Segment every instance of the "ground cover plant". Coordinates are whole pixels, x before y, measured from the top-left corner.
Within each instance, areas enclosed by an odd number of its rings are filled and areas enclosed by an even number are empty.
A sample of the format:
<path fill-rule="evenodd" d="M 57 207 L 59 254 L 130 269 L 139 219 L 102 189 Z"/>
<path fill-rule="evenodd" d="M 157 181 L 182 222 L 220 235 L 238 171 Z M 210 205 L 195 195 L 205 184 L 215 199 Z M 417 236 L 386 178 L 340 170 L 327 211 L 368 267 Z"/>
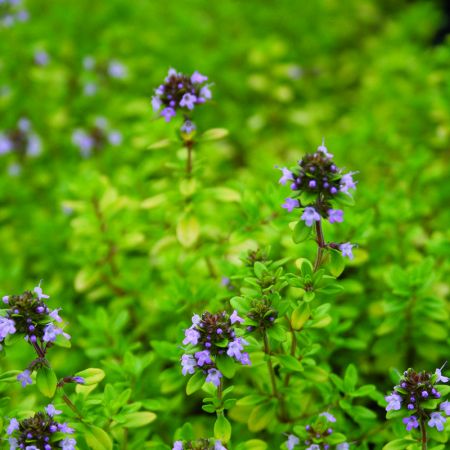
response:
<path fill-rule="evenodd" d="M 192 2 L 4 0 L 0 2 L 0 240 L 0 448 L 33 450 L 204 449 L 252 450 L 447 449 L 450 428 L 449 309 L 449 237 L 450 48 L 445 2 L 372 0 L 256 1 Z"/>

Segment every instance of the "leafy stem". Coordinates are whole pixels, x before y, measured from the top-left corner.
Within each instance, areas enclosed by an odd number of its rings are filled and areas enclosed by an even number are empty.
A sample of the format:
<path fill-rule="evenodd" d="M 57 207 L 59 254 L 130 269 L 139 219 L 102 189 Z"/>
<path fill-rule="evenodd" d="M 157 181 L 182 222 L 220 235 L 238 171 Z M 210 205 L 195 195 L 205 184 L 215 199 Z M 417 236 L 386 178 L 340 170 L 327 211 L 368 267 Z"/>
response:
<path fill-rule="evenodd" d="M 422 450 L 427 450 L 427 435 L 426 424 L 423 416 L 421 416 L 420 420 L 421 440 L 421 445 Z"/>

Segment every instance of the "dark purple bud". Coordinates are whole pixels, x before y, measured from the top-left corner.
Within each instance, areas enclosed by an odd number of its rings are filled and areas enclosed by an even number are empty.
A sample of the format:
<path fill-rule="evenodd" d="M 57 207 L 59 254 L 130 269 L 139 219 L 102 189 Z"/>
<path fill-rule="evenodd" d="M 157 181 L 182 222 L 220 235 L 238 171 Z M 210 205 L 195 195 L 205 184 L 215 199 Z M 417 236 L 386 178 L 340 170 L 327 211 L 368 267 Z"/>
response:
<path fill-rule="evenodd" d="M 337 192 L 337 190 L 333 185 L 330 189 L 330 193 L 332 194 L 336 194 Z"/>
<path fill-rule="evenodd" d="M 308 432 L 311 428 L 311 426 L 310 425 L 306 425 L 305 428 Z"/>
<path fill-rule="evenodd" d="M 220 328 L 219 327 L 216 331 L 217 334 L 222 334 L 223 332 L 224 331 Z"/>
<path fill-rule="evenodd" d="M 317 184 L 315 180 L 310 180 L 308 184 L 308 185 L 310 188 L 314 188 L 318 185 Z"/>
<path fill-rule="evenodd" d="M 297 190 L 298 188 L 297 184 L 295 182 L 290 185 L 291 190 Z"/>
<path fill-rule="evenodd" d="M 211 340 L 211 336 L 209 335 L 207 335 L 206 338 L 208 341 Z"/>
<path fill-rule="evenodd" d="M 177 104 L 176 103 L 174 100 L 171 100 L 169 103 L 170 106 L 173 107 Z"/>
<path fill-rule="evenodd" d="M 412 410 L 416 408 L 415 407 L 414 405 L 410 403 L 410 404 L 407 405 L 408 410 Z"/>
<path fill-rule="evenodd" d="M 235 336 L 235 332 L 233 330 L 230 332 L 230 336 L 234 338 Z"/>
<path fill-rule="evenodd" d="M 32 332 L 33 331 L 35 330 L 35 326 L 34 325 L 30 325 L 28 328 L 28 330 Z"/>
<path fill-rule="evenodd" d="M 311 166 L 310 168 L 310 172 L 315 172 L 316 169 L 315 166 Z"/>
<path fill-rule="evenodd" d="M 16 314 L 19 314 L 19 310 L 18 309 L 14 309 L 14 311 L 12 311 Z"/>
<path fill-rule="evenodd" d="M 183 83 L 178 83 L 178 88 L 181 89 L 183 88 Z"/>
<path fill-rule="evenodd" d="M 32 343 L 35 343 L 37 339 L 35 335 L 31 335 L 29 338 Z"/>
<path fill-rule="evenodd" d="M 407 387 L 407 383 L 403 382 L 402 381 L 401 386 L 402 388 L 406 388 Z"/>
<path fill-rule="evenodd" d="M 172 99 L 172 95 L 168 94 L 167 97 L 169 100 Z"/>
<path fill-rule="evenodd" d="M 252 326 L 247 326 L 247 328 L 246 328 L 248 332 L 252 332 L 254 329 L 254 327 Z"/>
<path fill-rule="evenodd" d="M 336 172 L 337 168 L 333 163 L 330 167 L 330 169 L 332 172 Z"/>
<path fill-rule="evenodd" d="M 432 391 L 431 391 L 434 396 L 437 392 L 435 388 L 432 388 Z"/>
<path fill-rule="evenodd" d="M 49 442 L 50 439 L 47 435 L 45 438 L 44 436 L 44 441 L 47 442 Z"/>
<path fill-rule="evenodd" d="M 42 314 L 45 310 L 46 309 L 42 306 L 38 306 L 36 310 L 38 312 L 36 313 Z"/>
<path fill-rule="evenodd" d="M 422 398 L 428 398 L 429 395 L 427 391 L 423 391 L 421 394 Z"/>
<path fill-rule="evenodd" d="M 328 182 L 324 182 L 323 185 L 324 188 L 328 188 L 329 187 L 329 183 Z"/>
<path fill-rule="evenodd" d="M 211 343 L 210 342 L 206 342 L 204 345 L 205 348 L 210 348 L 211 347 Z"/>
<path fill-rule="evenodd" d="M 416 399 L 415 398 L 414 396 L 411 396 L 410 400 L 413 404 L 414 403 Z"/>
<path fill-rule="evenodd" d="M 47 444 L 46 444 L 44 448 L 46 450 L 51 450 L 52 449 L 51 445 Z"/>
<path fill-rule="evenodd" d="M 58 429 L 56 425 L 51 425 L 49 428 L 49 429 L 51 433 L 55 433 Z"/>
<path fill-rule="evenodd" d="M 33 434 L 31 433 L 27 433 L 27 439 L 32 439 L 33 438 Z"/>
<path fill-rule="evenodd" d="M 26 321 L 28 323 L 32 323 L 32 319 L 31 318 L 27 318 Z"/>
<path fill-rule="evenodd" d="M 324 444 L 324 450 L 329 450 L 330 446 L 329 444 Z"/>
<path fill-rule="evenodd" d="M 76 376 L 72 378 L 73 381 L 79 384 L 83 384 L 85 383 L 85 379 L 84 378 L 79 376 Z"/>
<path fill-rule="evenodd" d="M 270 322 L 272 322 L 276 319 L 274 317 L 270 316 L 269 319 Z"/>
<path fill-rule="evenodd" d="M 316 432 L 316 436 L 315 434 L 316 438 L 318 438 L 318 440 L 321 436 L 321 434 L 317 433 Z"/>
<path fill-rule="evenodd" d="M 437 398 L 440 398 L 441 396 L 442 395 L 438 392 L 437 392 L 433 395 Z"/>
<path fill-rule="evenodd" d="M 333 433 L 333 429 L 332 428 L 328 428 L 327 430 L 327 434 L 332 434 Z"/>
<path fill-rule="evenodd" d="M 220 354 L 223 354 L 224 352 L 225 351 L 221 349 L 217 352 Z"/>

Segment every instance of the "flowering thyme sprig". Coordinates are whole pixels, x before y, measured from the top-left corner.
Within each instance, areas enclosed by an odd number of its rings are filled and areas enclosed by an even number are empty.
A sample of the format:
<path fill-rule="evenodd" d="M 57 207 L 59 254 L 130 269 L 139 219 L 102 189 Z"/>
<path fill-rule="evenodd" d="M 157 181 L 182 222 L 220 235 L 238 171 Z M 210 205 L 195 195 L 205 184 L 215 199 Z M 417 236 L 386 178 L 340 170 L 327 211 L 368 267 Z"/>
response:
<path fill-rule="evenodd" d="M 435 428 L 439 431 L 443 431 L 446 420 L 446 416 L 450 415 L 450 401 L 442 401 L 439 383 L 447 383 L 450 379 L 442 374 L 442 369 L 437 368 L 434 374 L 424 371 L 418 372 L 410 368 L 404 372 L 399 384 L 394 387 L 394 391 L 384 399 L 388 402 L 386 409 L 388 418 L 407 413 L 409 416 L 402 419 L 407 431 L 420 428 L 422 439 L 422 443 L 426 449 L 427 437 L 426 425 L 431 428 Z"/>
<path fill-rule="evenodd" d="M 323 238 L 321 220 L 325 219 L 332 223 L 340 223 L 344 221 L 344 214 L 342 210 L 337 208 L 340 203 L 348 203 L 352 190 L 356 189 L 356 183 L 353 179 L 354 172 L 345 173 L 332 161 L 333 155 L 329 153 L 323 141 L 315 153 L 307 154 L 299 161 L 297 166 L 291 170 L 285 167 L 281 168 L 282 174 L 279 182 L 284 185 L 289 182 L 294 195 L 286 199 L 282 207 L 290 212 L 297 208 L 301 209 L 300 219 L 306 227 L 315 226 L 320 253 L 326 248 L 330 248 L 341 251 L 342 255 L 353 259 L 352 249 L 355 244 L 345 243 L 326 243 Z"/>
<path fill-rule="evenodd" d="M 23 5 L 21 0 L 4 0 L 0 2 L 0 26 L 7 27 L 11 27 L 17 22 L 24 22 L 28 20 L 29 16 L 27 9 L 23 9 Z"/>
<path fill-rule="evenodd" d="M 7 432 L 10 450 L 22 449 L 29 450 L 50 450 L 60 448 L 63 450 L 75 450 L 76 440 L 71 436 L 74 431 L 67 423 L 57 421 L 55 416 L 62 414 L 62 411 L 58 410 L 51 403 L 45 408 L 45 412 L 38 412 L 32 417 L 20 421 L 15 418 L 11 418 L 7 428 Z"/>
<path fill-rule="evenodd" d="M 70 339 L 70 337 L 57 323 L 62 323 L 62 319 L 59 315 L 60 308 L 53 310 L 49 309 L 45 301 L 50 297 L 43 293 L 40 284 L 34 288 L 33 292 L 27 291 L 20 295 L 4 296 L 3 303 L 8 306 L 4 316 L 0 316 L 0 350 L 2 349 L 6 339 L 11 335 L 23 335 L 25 339 L 34 349 L 38 357 L 35 361 L 33 361 L 25 371 L 17 376 L 23 387 L 32 383 L 31 378 L 31 373 L 36 370 L 42 367 L 49 367 L 45 358 L 47 351 L 54 343 L 59 335 L 66 339 Z"/>
<path fill-rule="evenodd" d="M 293 428 L 298 436 L 294 434 L 289 434 L 285 445 L 288 450 L 293 450 L 297 448 L 303 448 L 307 450 L 329 450 L 333 449 L 338 450 L 349 450 L 350 446 L 347 442 L 344 442 L 345 436 L 341 434 L 334 434 L 334 423 L 336 423 L 336 418 L 328 412 L 322 412 L 314 422 L 303 427 L 297 426 Z"/>
<path fill-rule="evenodd" d="M 201 317 L 195 313 L 192 319 L 192 326 L 185 330 L 185 338 L 182 344 L 189 345 L 187 351 L 182 357 L 181 362 L 183 375 L 194 374 L 197 370 L 201 370 L 206 376 L 206 382 L 210 382 L 219 387 L 223 375 L 218 366 L 220 363 L 220 358 L 230 358 L 244 365 L 251 365 L 248 353 L 244 352 L 244 347 L 249 343 L 243 338 L 237 336 L 235 328 L 236 324 L 243 322 L 243 319 L 239 317 L 235 310 L 230 316 L 225 312 L 217 314 L 212 314 L 206 311 Z"/>
<path fill-rule="evenodd" d="M 172 450 L 227 450 L 225 446 L 223 446 L 220 440 L 208 439 L 202 439 L 194 441 L 175 441 Z"/>
<path fill-rule="evenodd" d="M 212 98 L 212 96 L 209 85 L 204 83 L 209 79 L 196 71 L 189 77 L 171 68 L 169 71 L 164 83 L 155 90 L 155 94 L 152 98 L 152 106 L 154 111 L 159 113 L 168 122 L 175 116 L 177 111 L 180 110 L 185 114 L 185 122 L 184 127 L 187 128 L 186 122 L 190 122 L 189 117 L 195 106 L 204 103 Z M 191 131 L 191 123 L 189 130 L 185 130 L 187 133 Z"/>

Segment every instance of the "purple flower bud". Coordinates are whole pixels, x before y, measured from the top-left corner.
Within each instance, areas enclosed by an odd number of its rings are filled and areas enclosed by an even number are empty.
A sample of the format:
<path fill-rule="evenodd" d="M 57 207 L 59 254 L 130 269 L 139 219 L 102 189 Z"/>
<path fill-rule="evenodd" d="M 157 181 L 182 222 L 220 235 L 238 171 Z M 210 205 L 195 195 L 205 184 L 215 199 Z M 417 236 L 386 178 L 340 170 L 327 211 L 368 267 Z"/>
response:
<path fill-rule="evenodd" d="M 28 328 L 29 331 L 31 332 L 35 330 L 35 326 L 34 325 L 30 325 Z"/>
<path fill-rule="evenodd" d="M 223 333 L 223 330 L 220 328 L 219 327 L 216 331 L 216 333 L 220 335 L 221 334 Z"/>
<path fill-rule="evenodd" d="M 305 428 L 308 432 L 311 428 L 311 426 L 310 425 L 306 425 Z"/>
<path fill-rule="evenodd" d="M 329 183 L 328 182 L 324 182 L 323 185 L 324 188 L 328 188 L 329 187 Z"/>
<path fill-rule="evenodd" d="M 403 382 L 402 381 L 401 386 L 402 388 L 406 388 L 407 387 L 407 383 Z"/>
<path fill-rule="evenodd" d="M 204 345 L 204 347 L 209 348 L 211 347 L 211 343 L 210 342 L 206 342 Z"/>
<path fill-rule="evenodd" d="M 308 184 L 309 187 L 312 188 L 316 188 L 317 184 L 318 183 L 314 180 L 310 180 Z"/>
<path fill-rule="evenodd" d="M 333 185 L 330 189 L 330 193 L 333 194 L 333 195 L 337 193 L 337 190 Z"/>
<path fill-rule="evenodd" d="M 410 404 L 407 405 L 408 410 L 412 410 L 416 408 L 415 407 L 414 405 L 410 403 Z"/>
<path fill-rule="evenodd" d="M 44 313 L 45 309 L 43 306 L 38 306 L 36 310 L 36 312 L 40 314 Z"/>
<path fill-rule="evenodd" d="M 416 399 L 415 398 L 414 396 L 411 396 L 410 399 L 411 402 L 414 403 Z"/>
<path fill-rule="evenodd" d="M 31 335 L 29 338 L 32 343 L 35 343 L 37 339 L 35 335 Z"/>
<path fill-rule="evenodd" d="M 55 425 L 51 425 L 49 428 L 50 432 L 53 433 L 57 432 L 58 430 L 57 426 Z"/>
<path fill-rule="evenodd" d="M 427 391 L 423 391 L 421 394 L 422 398 L 428 398 L 429 395 Z"/>

